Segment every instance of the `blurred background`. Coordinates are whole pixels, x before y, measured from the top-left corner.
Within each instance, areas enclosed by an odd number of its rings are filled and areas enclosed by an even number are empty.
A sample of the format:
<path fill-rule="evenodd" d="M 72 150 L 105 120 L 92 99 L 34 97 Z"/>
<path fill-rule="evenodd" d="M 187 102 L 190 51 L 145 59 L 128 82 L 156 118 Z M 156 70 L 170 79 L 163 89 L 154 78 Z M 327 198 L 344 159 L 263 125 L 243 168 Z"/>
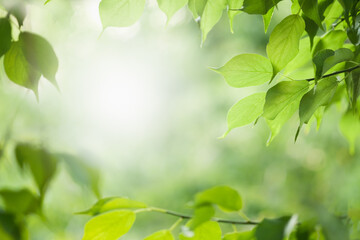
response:
<path fill-rule="evenodd" d="M 342 105 L 329 109 L 326 113 L 320 130 L 316 133 L 315 124 L 301 133 L 297 143 L 293 140 L 298 124 L 296 116 L 289 122 L 269 147 L 265 146 L 270 132 L 264 120 L 260 120 L 255 127 L 251 125 L 234 130 L 223 140 L 218 139 L 226 129 L 226 115 L 229 108 L 238 100 L 254 92 L 264 90 L 269 86 L 240 89 L 230 88 L 221 77 L 208 67 L 220 67 L 232 57 L 241 53 L 258 53 L 264 55 L 268 36 L 264 31 L 261 17 L 241 14 L 235 18 L 235 33 L 231 35 L 226 14 L 209 35 L 204 45 L 200 48 L 200 29 L 186 8 L 178 12 L 166 27 L 166 15 L 160 11 L 155 0 L 149 1 L 139 22 L 128 28 L 107 28 L 100 37 L 102 29 L 98 11 L 99 0 L 53 0 L 45 6 L 41 0 L 28 0 L 27 5 L 28 15 L 23 29 L 43 35 L 54 47 L 60 63 L 57 79 L 62 92 L 58 92 L 45 78 L 40 81 L 40 102 L 36 101 L 34 94 L 8 80 L 1 63 L 0 76 L 0 128 L 2 136 L 10 129 L 10 139 L 14 141 L 30 141 L 44 145 L 55 152 L 65 152 L 79 155 L 89 164 L 100 171 L 100 187 L 102 196 L 125 196 L 156 206 L 184 212 L 190 212 L 186 205 L 196 192 L 213 186 L 226 184 L 239 190 L 245 202 L 244 213 L 255 220 L 264 217 L 273 217 L 296 212 L 302 217 L 311 213 L 316 206 L 325 206 L 336 212 L 344 213 L 348 199 L 356 197 L 356 187 L 360 181 L 359 154 L 359 143 L 355 156 L 348 155 L 348 146 L 338 130 L 339 112 L 346 110 Z M 93 194 L 75 184 L 66 171 L 60 168 L 45 200 L 46 223 L 37 216 L 30 217 L 29 223 L 31 239 L 81 239 L 84 223 L 90 218 L 72 214 L 90 207 L 97 200 Z M 125 239 L 141 239 L 150 233 L 170 226 L 176 219 L 154 213 L 143 213 Z M 19 173 L 9 151 L 10 158 L 0 163 L 0 187 L 17 188 L 25 186 L 35 188 L 27 177 Z M 289 2 L 279 4 L 278 12 L 270 25 L 270 32 L 274 25 L 290 12 Z"/>

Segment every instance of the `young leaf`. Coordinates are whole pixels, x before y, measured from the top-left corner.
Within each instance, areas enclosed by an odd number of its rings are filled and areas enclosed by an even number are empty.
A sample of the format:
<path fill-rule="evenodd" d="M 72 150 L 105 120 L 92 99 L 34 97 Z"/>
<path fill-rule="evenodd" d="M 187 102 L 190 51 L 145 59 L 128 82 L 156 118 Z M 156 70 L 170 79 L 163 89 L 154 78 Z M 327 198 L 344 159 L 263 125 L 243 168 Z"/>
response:
<path fill-rule="evenodd" d="M 169 22 L 172 16 L 180 9 L 185 6 L 188 2 L 188 0 L 157 0 L 159 7 L 166 15 L 167 17 L 167 22 Z"/>
<path fill-rule="evenodd" d="M 19 41 L 21 42 L 21 46 L 25 57 L 28 62 L 29 62 L 31 66 L 39 72 L 55 86 L 58 87 L 56 80 L 56 75 L 58 68 L 58 60 L 56 55 L 52 47 L 47 40 L 40 36 L 29 32 L 22 32 L 19 37 Z"/>
<path fill-rule="evenodd" d="M 0 58 L 10 49 L 11 45 L 12 36 L 11 35 L 11 27 L 10 23 L 9 18 L 0 18 Z"/>
<path fill-rule="evenodd" d="M 208 221 L 214 216 L 215 212 L 214 207 L 210 204 L 201 204 L 203 205 L 196 206 L 194 212 L 194 216 L 192 219 L 192 220 L 189 225 L 190 229 L 194 229 L 203 223 Z"/>
<path fill-rule="evenodd" d="M 304 14 L 309 18 L 315 22 L 318 26 L 322 28 L 321 20 L 320 18 L 318 6 L 318 1 L 310 0 L 298 0 L 299 2 L 299 4 Z"/>
<path fill-rule="evenodd" d="M 227 211 L 237 211 L 241 209 L 242 207 L 242 200 L 238 192 L 235 190 L 227 186 L 217 186 L 204 191 L 199 193 L 195 196 L 195 204 L 198 206 L 205 204 L 215 204 L 219 206 L 222 210 Z"/>
<path fill-rule="evenodd" d="M 244 0 L 244 6 L 243 11 L 249 14 L 257 14 L 264 15 L 279 2 L 282 0 Z"/>
<path fill-rule="evenodd" d="M 188 5 L 189 8 L 193 15 L 194 19 L 196 19 L 201 16 L 203 12 L 207 2 L 207 0 L 189 0 Z"/>
<path fill-rule="evenodd" d="M 350 111 L 348 111 L 348 112 L 344 114 L 341 120 L 339 125 L 341 132 L 343 135 L 347 140 L 349 144 L 349 152 L 354 155 L 355 149 L 355 145 L 356 141 L 360 134 L 360 120 L 357 114 L 355 114 Z"/>
<path fill-rule="evenodd" d="M 204 43 L 206 39 L 208 34 L 214 26 L 220 19 L 222 15 L 223 11 L 226 7 L 227 5 L 227 0 L 207 0 L 207 2 L 204 9 L 202 14 L 200 23 L 200 27 L 202 31 L 202 43 Z"/>
<path fill-rule="evenodd" d="M 56 171 L 57 165 L 57 159 L 52 155 L 45 150 L 41 148 L 35 147 L 31 145 L 25 144 L 18 144 L 15 149 L 16 158 L 18 163 L 21 168 L 23 168 L 28 165 L 37 185 L 41 194 L 44 194 L 50 182 L 54 176 Z"/>
<path fill-rule="evenodd" d="M 36 70 L 29 64 L 24 55 L 23 49 L 20 42 L 13 42 L 9 51 L 5 54 L 4 61 L 4 68 L 7 75 L 10 80 L 19 85 L 32 90 L 38 98 L 38 83 L 41 76 L 41 73 Z"/>
<path fill-rule="evenodd" d="M 175 240 L 171 232 L 172 231 L 166 230 L 163 230 L 156 232 L 145 238 L 144 240 Z"/>
<path fill-rule="evenodd" d="M 225 237 L 224 235 L 223 240 L 254 240 L 254 232 L 252 231 L 247 231 L 245 232 L 237 232 L 225 234 Z"/>
<path fill-rule="evenodd" d="M 2 189 L 4 190 L 0 190 L 0 195 L 3 200 L 4 200 L 5 206 L 6 211 L 9 212 L 16 214 L 25 214 L 36 213 L 38 212 L 40 207 L 40 203 L 39 198 L 29 191 L 30 190 L 25 189 L 17 190 L 19 191 L 14 190 Z"/>
<path fill-rule="evenodd" d="M 185 236 L 185 234 L 183 233 L 179 236 L 180 240 L 221 240 L 221 229 L 218 223 L 216 222 L 209 221 L 202 224 L 195 229 L 194 232 L 193 236 Z M 190 222 L 189 225 L 191 222 L 190 220 Z"/>
<path fill-rule="evenodd" d="M 291 217 L 285 216 L 287 217 L 283 217 L 276 219 L 265 219 L 256 227 L 255 232 L 255 236 L 257 240 L 270 240 L 268 239 L 275 240 L 282 240 L 287 236 L 285 231 L 287 226 L 290 221 Z"/>
<path fill-rule="evenodd" d="M 146 0 L 101 0 L 99 7 L 99 11 L 102 24 L 104 29 L 107 27 L 126 27 L 130 26 L 136 22 L 141 16 L 143 12 Z"/>
<path fill-rule="evenodd" d="M 274 76 L 280 71 L 294 58 L 295 58 L 299 50 L 299 44 L 300 38 L 305 29 L 305 25 L 304 21 L 300 16 L 296 15 L 290 15 L 283 20 L 277 25 L 273 31 L 270 36 L 269 42 L 266 49 L 268 56 L 271 61 L 274 68 Z"/>
<path fill-rule="evenodd" d="M 94 217 L 86 223 L 84 233 L 82 240 L 116 240 L 128 232 L 131 228 L 136 218 L 136 216 L 134 212 L 126 210 L 117 210 L 119 211 L 114 211 L 102 214 L 98 216 Z"/>
<path fill-rule="evenodd" d="M 230 109 L 227 116 L 228 129 L 222 137 L 225 137 L 232 129 L 246 125 L 251 123 L 254 121 L 262 114 L 265 101 L 265 93 L 256 93 L 240 100 L 234 105 Z"/>
<path fill-rule="evenodd" d="M 265 33 L 266 33 L 270 24 L 274 11 L 274 7 L 272 8 L 264 15 L 263 14 L 264 29 Z"/>
<path fill-rule="evenodd" d="M 244 87 L 260 85 L 267 82 L 271 80 L 273 73 L 271 62 L 266 58 L 260 55 L 256 54 L 241 54 L 234 57 L 229 61 L 222 67 L 218 69 L 213 70 L 223 75 L 226 81 L 230 86 L 239 88 Z"/>
<path fill-rule="evenodd" d="M 278 114 L 291 104 L 294 102 L 299 101 L 302 97 L 308 91 L 309 87 L 309 83 L 306 81 L 284 81 L 277 84 L 273 87 L 269 89 L 266 95 L 266 99 L 264 107 L 264 111 L 263 116 L 269 120 L 272 120 L 276 118 Z"/>
<path fill-rule="evenodd" d="M 228 0 L 229 9 L 228 10 L 228 16 L 230 25 L 230 29 L 232 33 L 234 32 L 233 29 L 233 23 L 235 16 L 241 13 L 241 11 L 239 10 L 242 6 L 243 4 L 243 0 Z"/>
<path fill-rule="evenodd" d="M 133 200 L 127 198 L 115 197 L 108 197 L 100 200 L 93 205 L 93 207 L 88 210 L 78 213 L 81 214 L 96 215 L 102 213 L 113 210 L 118 209 L 134 209 L 145 208 L 148 206 L 147 205 L 141 202 Z"/>

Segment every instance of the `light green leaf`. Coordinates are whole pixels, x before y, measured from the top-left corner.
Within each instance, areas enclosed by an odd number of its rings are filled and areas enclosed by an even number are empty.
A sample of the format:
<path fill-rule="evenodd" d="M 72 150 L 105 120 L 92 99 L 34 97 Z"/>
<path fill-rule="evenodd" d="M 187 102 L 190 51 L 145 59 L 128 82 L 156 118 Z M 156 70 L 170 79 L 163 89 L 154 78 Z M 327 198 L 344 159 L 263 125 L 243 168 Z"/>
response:
<path fill-rule="evenodd" d="M 228 11 L 228 16 L 230 25 L 230 29 L 232 33 L 234 32 L 233 29 L 233 23 L 235 16 L 241 13 L 241 11 L 239 10 L 243 5 L 243 1 L 245 0 L 228 0 L 228 4 L 229 8 Z"/>
<path fill-rule="evenodd" d="M 195 229 L 194 232 L 193 236 L 185 236 L 185 234 L 183 233 L 179 236 L 180 240 L 221 240 L 221 229 L 218 223 L 216 222 L 209 221 L 202 224 Z"/>
<path fill-rule="evenodd" d="M 313 51 L 313 56 L 315 56 L 317 52 L 318 52 L 323 49 L 330 49 L 335 51 L 343 46 L 344 42 L 347 38 L 347 33 L 341 30 L 333 30 L 331 31 L 330 31 L 320 38 L 320 39 L 316 44 Z"/>
<path fill-rule="evenodd" d="M 241 54 L 234 57 L 229 61 L 222 67 L 218 69 L 213 69 L 217 72 L 223 75 L 226 81 L 230 86 L 239 88 L 244 87 L 260 85 L 267 82 L 271 80 L 273 73 L 272 65 L 268 59 L 260 55 L 254 54 Z"/>
<path fill-rule="evenodd" d="M 40 199 L 28 190 L 26 189 L 17 190 L 3 189 L 1 190 L 0 191 L 0 195 L 3 200 L 4 200 L 5 208 L 6 211 L 9 212 L 16 214 L 25 214 L 36 213 L 39 211 L 40 205 Z"/>
<path fill-rule="evenodd" d="M 330 29 L 333 23 L 334 23 L 334 19 L 337 19 L 342 15 L 343 11 L 343 10 L 339 2 L 338 1 L 334 1 L 330 6 L 328 6 L 324 12 L 325 19 L 322 21 L 324 22 L 327 29 Z"/>
<path fill-rule="evenodd" d="M 112 210 L 119 209 L 134 209 L 145 208 L 148 206 L 147 205 L 141 202 L 133 200 L 127 198 L 117 197 L 108 197 L 100 200 L 96 203 L 93 206 L 93 207 L 88 210 L 78 213 L 79 214 L 83 214 L 94 215 Z"/>
<path fill-rule="evenodd" d="M 166 230 L 163 230 L 156 232 L 149 236 L 144 239 L 145 240 L 174 240 L 174 238 L 171 232 L 172 231 Z"/>
<path fill-rule="evenodd" d="M 310 50 L 310 42 L 308 37 L 304 38 L 302 38 L 299 43 L 299 52 L 295 58 L 289 63 L 287 65 L 283 73 L 286 75 L 296 72 L 301 72 L 303 71 L 302 67 L 309 65 L 313 67 L 311 63 L 312 56 Z"/>
<path fill-rule="evenodd" d="M 190 229 L 194 229 L 203 223 L 208 221 L 214 216 L 215 212 L 214 207 L 210 204 L 201 204 L 203 205 L 196 206 L 194 212 L 194 216 L 191 222 L 191 224 L 189 224 Z"/>
<path fill-rule="evenodd" d="M 349 144 L 349 152 L 354 155 L 355 149 L 355 144 L 357 139 L 360 135 L 360 120 L 358 115 L 350 111 L 348 111 L 348 112 L 344 114 L 341 120 L 339 125 L 341 132 L 343 135 L 347 140 Z"/>
<path fill-rule="evenodd" d="M 225 234 L 225 237 L 224 235 L 223 240 L 254 240 L 254 235 L 253 231 L 247 231 L 245 232 L 237 232 Z"/>
<path fill-rule="evenodd" d="M 11 25 L 9 19 L 10 18 L 0 18 L 0 58 L 10 49 L 11 45 L 12 36 L 11 35 Z"/>
<path fill-rule="evenodd" d="M 227 116 L 228 129 L 222 137 L 224 137 L 233 129 L 239 127 L 244 126 L 251 123 L 257 119 L 263 112 L 263 108 L 265 101 L 265 93 L 256 93 L 240 100 L 234 105 L 230 109 Z"/>
<path fill-rule="evenodd" d="M 241 209 L 242 207 L 242 200 L 238 192 L 235 190 L 227 186 L 217 186 L 215 187 L 214 187 L 199 193 L 195 195 L 195 202 L 196 206 L 199 206 L 205 204 L 215 204 L 219 206 L 222 210 L 227 211 L 237 211 Z"/>
<path fill-rule="evenodd" d="M 299 4 L 302 10 L 305 15 L 306 16 L 312 20 L 320 27 L 322 27 L 321 21 L 319 13 L 318 5 L 318 1 L 310 0 L 298 0 L 299 2 Z"/>
<path fill-rule="evenodd" d="M 38 98 L 38 83 L 41 76 L 41 73 L 36 70 L 29 64 L 24 55 L 23 49 L 20 42 L 13 42 L 9 51 L 5 54 L 4 61 L 4 68 L 7 75 L 10 80 L 19 85 L 32 90 L 35 94 Z"/>
<path fill-rule="evenodd" d="M 299 51 L 299 44 L 300 38 L 305 29 L 305 25 L 304 21 L 300 16 L 296 15 L 290 15 L 280 22 L 275 28 L 271 34 L 269 42 L 266 49 L 268 56 L 272 63 L 274 68 L 274 76 L 280 71 L 294 58 L 295 58 Z"/>
<path fill-rule="evenodd" d="M 330 77 L 324 79 L 320 81 L 316 87 L 315 91 L 311 90 L 306 94 L 305 94 L 301 100 L 299 109 L 300 125 L 304 123 L 308 123 L 308 122 L 315 112 L 320 106 L 324 106 L 328 104 L 333 96 L 336 90 L 338 83 L 336 77 Z"/>
<path fill-rule="evenodd" d="M 201 16 L 203 12 L 207 2 L 207 0 L 189 0 L 188 5 L 189 8 L 193 15 L 194 19 L 196 19 Z"/>
<path fill-rule="evenodd" d="M 249 14 L 259 14 L 264 15 L 279 2 L 282 0 L 244 0 L 244 7 L 243 11 Z"/>
<path fill-rule="evenodd" d="M 185 6 L 188 2 L 188 0 L 157 0 L 159 7 L 166 15 L 167 17 L 167 22 L 169 22 L 172 16 L 180 9 Z"/>
<path fill-rule="evenodd" d="M 340 48 L 334 52 L 334 55 L 327 58 L 324 62 L 323 70 L 323 74 L 324 74 L 333 67 L 339 63 L 352 60 L 354 56 L 353 52 L 350 50 L 346 48 Z"/>
<path fill-rule="evenodd" d="M 291 218 L 292 217 L 285 216 L 287 217 L 283 217 L 276 219 L 265 219 L 256 227 L 255 231 L 255 235 L 257 240 L 282 240 L 287 236 L 285 231 L 288 224 Z"/>
<path fill-rule="evenodd" d="M 119 211 L 114 211 L 102 214 L 94 217 L 86 223 L 84 233 L 82 240 L 116 240 L 128 232 L 131 228 L 136 218 L 136 216 L 134 212 L 126 210 L 117 210 Z"/>
<path fill-rule="evenodd" d="M 136 22 L 141 16 L 143 12 L 146 0 L 101 0 L 99 7 L 99 11 L 102 24 L 104 29 L 107 27 L 126 27 L 130 26 Z"/>
<path fill-rule="evenodd" d="M 304 94 L 308 91 L 309 87 L 309 83 L 306 81 L 284 81 L 277 84 L 273 87 L 269 89 L 266 95 L 266 99 L 264 107 L 264 111 L 263 116 L 269 120 L 274 120 L 280 112 L 281 112 L 291 104 L 300 100 Z"/>
<path fill-rule="evenodd" d="M 274 7 L 272 8 L 264 15 L 263 16 L 264 29 L 265 33 L 266 33 L 270 24 L 274 11 Z"/>
<path fill-rule="evenodd" d="M 324 113 L 326 107 L 324 106 L 320 106 L 314 113 L 315 118 L 317 123 L 317 131 L 319 130 L 322 120 Z"/>
<path fill-rule="evenodd" d="M 44 149 L 34 146 L 27 144 L 18 144 L 15 149 L 15 153 L 17 161 L 20 167 L 23 168 L 27 165 L 29 167 L 37 185 L 41 194 L 45 193 L 46 190 L 50 182 L 54 176 L 57 168 L 57 161 L 56 157 L 52 155 Z"/>
<path fill-rule="evenodd" d="M 202 31 L 202 43 L 204 43 L 206 39 L 208 34 L 214 26 L 220 19 L 222 15 L 224 9 L 226 8 L 227 4 L 227 0 L 207 0 L 204 10 L 201 16 L 200 25 L 200 27 Z"/>
<path fill-rule="evenodd" d="M 40 36 L 29 32 L 22 32 L 19 37 L 25 58 L 29 62 L 31 66 L 39 72 L 55 86 L 58 87 L 56 80 L 56 75 L 58 68 L 58 60 L 56 55 L 52 47 L 47 40 Z"/>

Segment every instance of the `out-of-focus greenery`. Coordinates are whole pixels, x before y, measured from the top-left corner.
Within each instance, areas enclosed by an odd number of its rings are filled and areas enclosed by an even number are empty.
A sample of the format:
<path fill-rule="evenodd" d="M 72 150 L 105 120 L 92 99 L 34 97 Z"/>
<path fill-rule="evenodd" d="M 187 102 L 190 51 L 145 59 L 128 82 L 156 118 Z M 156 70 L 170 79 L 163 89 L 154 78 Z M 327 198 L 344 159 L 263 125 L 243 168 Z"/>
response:
<path fill-rule="evenodd" d="M 295 145 L 292 139 L 297 122 L 294 118 L 288 123 L 277 138 L 267 148 L 266 141 L 269 131 L 263 119 L 259 121 L 256 128 L 248 126 L 232 131 L 226 139 L 218 139 L 226 129 L 226 113 L 232 103 L 246 94 L 265 88 L 233 89 L 227 86 L 222 78 L 207 68 L 220 66 L 227 60 L 240 53 L 254 52 L 264 54 L 269 35 L 263 33 L 262 19 L 258 16 L 240 15 L 235 18 L 234 34 L 230 34 L 228 21 L 225 15 L 209 34 L 204 45 L 200 48 L 201 36 L 197 25 L 186 11 L 179 11 L 165 28 L 166 16 L 150 1 L 140 21 L 131 27 L 123 29 L 108 29 L 99 37 L 102 28 L 97 11 L 98 1 L 76 0 L 54 0 L 44 6 L 42 1 L 32 0 L 27 6 L 28 16 L 25 21 L 24 28 L 42 35 L 53 45 L 59 59 L 58 81 L 61 91 L 57 92 L 48 82 L 40 81 L 39 104 L 34 96 L 8 80 L 2 68 L 0 72 L 0 107 L 2 143 L 6 145 L 0 164 L 0 188 L 18 189 L 25 187 L 36 193 L 36 183 L 31 180 L 29 172 L 21 173 L 15 161 L 14 149 L 17 142 L 29 142 L 45 146 L 51 153 L 67 153 L 79 156 L 100 172 L 100 187 L 102 196 L 127 196 L 154 206 L 185 212 L 191 211 L 186 205 L 197 192 L 216 185 L 228 185 L 238 190 L 243 197 L 244 213 L 253 220 L 297 213 L 302 220 L 324 207 L 340 214 L 346 213 L 348 200 L 359 199 L 357 187 L 360 180 L 359 143 L 354 155 L 348 154 L 348 146 L 336 126 L 340 119 L 335 113 L 336 108 L 346 108 L 341 103 L 326 112 L 327 116 L 317 133 L 310 131 L 306 136 L 300 136 Z M 62 161 L 44 199 L 43 218 L 32 214 L 27 223 L 30 239 L 80 239 L 83 234 L 83 227 L 89 217 L 73 215 L 97 202 L 96 196 L 87 188 L 77 185 Z M 136 224 L 124 239 L 141 239 L 153 232 L 169 227 L 176 219 L 171 216 L 161 216 L 157 213 L 139 214 Z M 270 25 L 271 30 L 286 12 L 287 6 L 279 3 L 279 13 Z M 225 230 L 231 226 L 221 225 Z"/>

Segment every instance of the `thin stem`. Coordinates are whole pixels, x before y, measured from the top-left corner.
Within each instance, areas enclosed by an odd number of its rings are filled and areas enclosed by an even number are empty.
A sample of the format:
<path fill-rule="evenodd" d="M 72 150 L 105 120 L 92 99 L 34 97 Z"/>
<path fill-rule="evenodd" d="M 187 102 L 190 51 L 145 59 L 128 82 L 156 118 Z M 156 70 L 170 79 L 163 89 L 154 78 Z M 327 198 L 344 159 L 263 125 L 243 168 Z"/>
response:
<path fill-rule="evenodd" d="M 350 72 L 358 68 L 360 68 L 360 65 L 356 65 L 356 66 L 346 69 L 338 71 L 336 71 L 332 73 L 322 76 L 322 78 L 324 78 L 336 75 L 342 73 Z M 316 79 L 314 78 L 309 78 L 304 80 L 308 81 L 312 81 Z"/>
<path fill-rule="evenodd" d="M 182 222 L 183 218 L 179 218 L 169 229 L 169 231 L 172 231 Z"/>

